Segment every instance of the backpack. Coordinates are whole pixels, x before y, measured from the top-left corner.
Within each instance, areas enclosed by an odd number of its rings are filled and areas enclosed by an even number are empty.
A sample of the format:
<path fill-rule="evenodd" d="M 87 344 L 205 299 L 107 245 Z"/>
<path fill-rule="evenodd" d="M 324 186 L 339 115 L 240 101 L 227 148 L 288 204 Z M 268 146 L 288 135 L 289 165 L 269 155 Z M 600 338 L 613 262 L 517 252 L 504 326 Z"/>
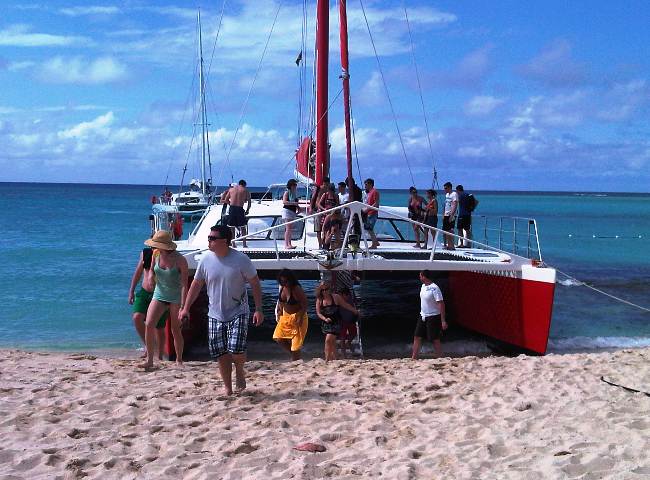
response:
<path fill-rule="evenodd" d="M 467 208 L 470 213 L 474 211 L 476 207 L 476 200 L 473 194 L 468 194 L 467 197 L 466 201 L 467 205 Z"/>

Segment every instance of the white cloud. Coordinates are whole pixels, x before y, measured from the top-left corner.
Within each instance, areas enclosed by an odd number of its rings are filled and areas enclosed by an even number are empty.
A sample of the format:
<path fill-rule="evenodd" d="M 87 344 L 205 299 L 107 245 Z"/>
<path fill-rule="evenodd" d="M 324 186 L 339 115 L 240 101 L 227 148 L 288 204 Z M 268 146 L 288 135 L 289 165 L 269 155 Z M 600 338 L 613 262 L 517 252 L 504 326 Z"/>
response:
<path fill-rule="evenodd" d="M 466 103 L 464 107 L 465 113 L 470 116 L 485 116 L 491 114 L 496 108 L 504 103 L 503 99 L 490 96 L 475 96 Z"/>
<path fill-rule="evenodd" d="M 68 58 L 57 56 L 44 63 L 40 76 L 41 80 L 52 83 L 93 84 L 111 83 L 125 79 L 127 75 L 127 71 L 125 66 L 115 59 L 111 57 L 103 57 L 90 61 L 80 57 L 74 57 Z"/>
<path fill-rule="evenodd" d="M 476 147 L 468 146 L 458 148 L 458 157 L 479 158 L 483 157 L 486 155 L 484 146 Z"/>
<path fill-rule="evenodd" d="M 33 67 L 36 63 L 32 61 L 23 61 L 19 62 L 12 62 L 8 64 L 7 69 L 12 72 L 18 71 L 26 69 Z"/>
<path fill-rule="evenodd" d="M 601 100 L 603 104 L 597 114 L 598 118 L 608 121 L 623 121 L 628 119 L 634 114 L 639 111 L 642 106 L 650 102 L 650 89 L 647 84 L 646 80 L 638 79 L 622 84 L 615 84 L 610 91 L 607 92 Z"/>
<path fill-rule="evenodd" d="M 386 98 L 383 84 L 380 73 L 376 70 L 370 73 L 370 77 L 362 87 L 360 88 L 356 97 L 358 102 L 362 105 L 369 106 L 376 106 L 382 104 Z"/>
<path fill-rule="evenodd" d="M 111 6 L 79 6 L 77 7 L 73 7 L 63 8 L 58 11 L 62 14 L 73 17 L 89 15 L 113 15 L 121 12 L 117 7 Z"/>
<path fill-rule="evenodd" d="M 58 132 L 58 136 L 63 139 L 87 137 L 91 135 L 107 136 L 109 133 L 109 126 L 114 122 L 114 115 L 112 111 L 110 111 L 105 114 L 100 116 L 89 122 L 83 122 L 68 129 Z"/>
<path fill-rule="evenodd" d="M 22 24 L 14 24 L 3 30 L 0 30 L 0 46 L 27 47 L 76 46 L 87 45 L 91 45 L 92 41 L 85 37 L 77 36 L 65 36 L 42 33 L 34 33 L 30 32 L 31 26 Z"/>

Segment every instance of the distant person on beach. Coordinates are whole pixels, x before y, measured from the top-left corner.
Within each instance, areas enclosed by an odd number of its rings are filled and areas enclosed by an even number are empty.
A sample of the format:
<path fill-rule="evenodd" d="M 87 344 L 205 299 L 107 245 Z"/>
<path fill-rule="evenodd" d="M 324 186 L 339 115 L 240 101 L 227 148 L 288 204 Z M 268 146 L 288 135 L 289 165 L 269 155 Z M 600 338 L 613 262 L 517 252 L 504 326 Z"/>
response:
<path fill-rule="evenodd" d="M 419 195 L 417 190 L 413 185 L 409 189 L 409 198 L 407 207 L 408 209 L 408 218 L 418 222 L 423 222 L 424 218 L 425 206 L 424 198 Z M 415 238 L 415 248 L 421 248 L 420 237 L 420 232 L 425 233 L 419 225 L 412 224 Z"/>
<path fill-rule="evenodd" d="M 447 182 L 444 184 L 445 198 L 443 221 L 443 230 L 450 233 L 445 235 L 445 248 L 449 250 L 454 250 L 454 239 L 453 235 L 455 226 L 455 218 L 457 213 L 458 203 L 457 194 L 453 191 L 451 182 Z"/>
<path fill-rule="evenodd" d="M 142 250 L 132 278 L 129 293 L 128 302 L 133 305 L 133 313 L 132 317 L 136 331 L 140 337 L 145 348 L 143 357 L 147 357 L 145 337 L 145 326 L 147 310 L 152 300 L 155 286 L 155 275 L 151 268 L 153 256 L 153 248 L 147 247 Z M 164 328 L 170 312 L 165 311 L 161 316 L 156 326 L 158 355 L 159 360 L 163 360 L 163 349 L 165 337 L 165 332 Z M 141 278 L 143 280 L 140 288 L 136 294 L 135 290 Z"/>
<path fill-rule="evenodd" d="M 414 335 L 414 339 L 412 353 L 412 359 L 417 360 L 419 356 L 423 338 L 433 343 L 436 359 L 442 355 L 441 340 L 442 332 L 447 329 L 445 306 L 441 290 L 432 280 L 433 276 L 431 271 L 427 270 L 420 271 L 419 277 L 422 284 L 420 291 L 420 302 L 421 306 L 420 317 L 417 321 Z"/>
<path fill-rule="evenodd" d="M 359 314 L 358 310 L 353 306 L 348 303 L 338 294 L 332 292 L 330 281 L 322 281 L 316 291 L 316 311 L 317 315 L 322 322 L 321 330 L 325 336 L 325 342 L 324 353 L 326 362 L 337 358 L 336 351 L 336 341 L 341 329 L 341 316 L 340 309 L 344 308 L 357 315 Z"/>
<path fill-rule="evenodd" d="M 437 228 L 438 222 L 438 204 L 435 191 L 433 189 L 429 189 L 426 193 L 427 197 L 425 206 L 423 223 L 433 228 Z M 424 236 L 424 244 L 423 248 L 427 250 L 429 236 L 432 236 L 432 245 L 434 245 L 436 234 L 436 230 L 425 229 Z"/>
<path fill-rule="evenodd" d="M 378 211 L 370 208 L 364 208 L 362 211 L 364 215 L 364 228 L 371 237 L 372 245 L 368 248 L 375 249 L 380 245 L 375 234 L 374 230 L 378 217 Z M 364 186 L 367 196 L 365 203 L 374 207 L 379 207 L 380 195 L 374 185 L 374 181 L 371 177 L 364 181 Z"/>
<path fill-rule="evenodd" d="M 458 216 L 457 227 L 459 236 L 464 237 L 460 240 L 459 247 L 471 247 L 472 231 L 472 213 L 478 205 L 478 200 L 475 196 L 464 191 L 463 185 L 456 185 L 456 191 L 458 198 Z"/>
<path fill-rule="evenodd" d="M 183 301 L 187 294 L 188 266 L 186 259 L 176 251 L 176 245 L 173 241 L 170 233 L 161 229 L 144 243 L 154 249 L 153 269 L 155 276 L 155 286 L 152 300 L 147 311 L 145 337 L 147 356 L 147 361 L 141 366 L 147 371 L 153 368 L 153 362 L 156 326 L 163 313 L 169 311 L 177 365 L 183 363 L 183 357 L 184 341 L 181 330 L 181 318 L 179 312 L 183 305 Z"/>
<path fill-rule="evenodd" d="M 299 211 L 299 201 L 297 193 L 297 181 L 294 179 L 290 179 L 287 183 L 285 191 L 282 198 L 283 203 L 282 218 L 285 223 L 295 220 Z M 292 232 L 294 224 L 285 225 L 284 244 L 285 249 L 292 249 L 297 248 L 291 244 L 292 236 Z"/>
<path fill-rule="evenodd" d="M 208 238 L 208 247 L 210 251 L 205 254 L 198 265 L 194 279 L 190 287 L 184 307 L 179 314 L 181 318 L 189 316 L 190 309 L 205 284 L 209 300 L 208 346 L 211 356 L 218 360 L 220 373 L 227 395 L 232 395 L 232 364 L 235 363 L 236 391 L 240 392 L 246 388 L 245 372 L 244 367 L 246 360 L 247 336 L 250 312 L 248 300 L 247 282 L 251 285 L 255 306 L 253 325 L 260 326 L 264 320 L 262 309 L 262 295 L 260 283 L 256 270 L 248 256 L 230 247 L 232 236 L 231 228 L 221 225 L 216 225 L 211 228 Z"/>
<path fill-rule="evenodd" d="M 278 279 L 279 289 L 276 310 L 277 325 L 273 334 L 273 340 L 277 342 L 281 347 L 290 353 L 292 361 L 301 359 L 301 349 L 307 333 L 308 328 L 307 305 L 307 298 L 300 284 L 293 273 L 289 269 L 284 269 L 279 272 Z"/>
<path fill-rule="evenodd" d="M 247 216 L 250 210 L 252 202 L 251 195 L 246 187 L 247 183 L 242 179 L 235 185 L 231 187 L 222 197 L 221 202 L 229 205 L 228 220 L 228 226 L 231 227 L 233 237 L 237 234 L 235 230 L 239 230 L 239 235 L 247 235 Z M 246 239 L 242 239 L 242 244 L 245 249 L 247 246 Z M 247 204 L 247 208 L 244 210 L 244 204 Z M 231 245 L 235 247 L 235 241 Z"/>

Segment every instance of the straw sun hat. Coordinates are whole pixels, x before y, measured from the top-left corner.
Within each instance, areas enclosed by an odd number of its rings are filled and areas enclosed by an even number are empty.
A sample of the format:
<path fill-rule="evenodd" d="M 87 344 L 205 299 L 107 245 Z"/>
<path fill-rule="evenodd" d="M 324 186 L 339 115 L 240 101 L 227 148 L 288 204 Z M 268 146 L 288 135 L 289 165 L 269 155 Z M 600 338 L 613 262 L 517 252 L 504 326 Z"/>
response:
<path fill-rule="evenodd" d="M 171 235 L 168 231 L 159 230 L 155 232 L 152 238 L 145 241 L 144 244 L 151 247 L 164 250 L 174 250 L 178 247 L 173 241 Z"/>

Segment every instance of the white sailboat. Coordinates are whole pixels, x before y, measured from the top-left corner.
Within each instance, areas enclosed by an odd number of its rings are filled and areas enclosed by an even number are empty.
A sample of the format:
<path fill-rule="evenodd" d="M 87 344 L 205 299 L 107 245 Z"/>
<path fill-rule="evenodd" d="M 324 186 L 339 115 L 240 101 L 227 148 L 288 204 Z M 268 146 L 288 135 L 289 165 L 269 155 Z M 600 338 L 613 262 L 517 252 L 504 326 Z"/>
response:
<path fill-rule="evenodd" d="M 198 36 L 198 83 L 199 89 L 197 113 L 199 117 L 195 125 L 200 127 L 200 157 L 199 161 L 200 169 L 200 178 L 189 181 L 187 190 L 172 193 L 167 189 L 153 205 L 153 214 L 160 217 L 169 223 L 174 221 L 175 215 L 179 213 L 186 218 L 191 217 L 198 218 L 213 201 L 214 195 L 214 189 L 211 182 L 211 165 L 208 123 L 205 95 L 206 86 L 205 81 L 202 41 L 201 16 L 199 12 L 197 16 Z M 182 188 L 187 170 L 186 162 L 180 184 Z"/>

